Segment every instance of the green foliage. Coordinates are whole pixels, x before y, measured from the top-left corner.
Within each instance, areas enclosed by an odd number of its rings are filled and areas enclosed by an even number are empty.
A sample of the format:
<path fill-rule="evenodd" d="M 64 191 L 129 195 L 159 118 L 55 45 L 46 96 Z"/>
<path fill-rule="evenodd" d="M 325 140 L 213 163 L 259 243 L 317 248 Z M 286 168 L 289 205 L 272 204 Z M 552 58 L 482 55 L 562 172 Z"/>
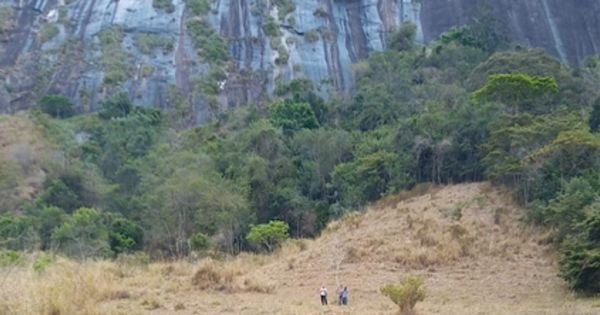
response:
<path fill-rule="evenodd" d="M 278 15 L 280 20 L 284 20 L 287 15 L 295 11 L 296 8 L 294 3 L 293 0 L 273 0 L 273 4 L 278 7 Z"/>
<path fill-rule="evenodd" d="M 298 103 L 290 101 L 285 101 L 279 102 L 271 106 L 270 110 L 271 122 L 276 126 L 281 127 L 284 131 L 289 133 L 304 129 L 313 129 L 318 127 L 318 123 L 315 114 L 309 104 L 305 103 Z"/>
<path fill-rule="evenodd" d="M 34 261 L 32 265 L 33 270 L 36 272 L 41 273 L 45 271 L 54 261 L 54 257 L 50 254 L 44 254 L 46 253 L 39 255 Z"/>
<path fill-rule="evenodd" d="M 207 14 L 210 10 L 210 0 L 186 0 L 186 4 L 187 6 L 191 11 L 193 15 L 198 16 L 202 16 Z"/>
<path fill-rule="evenodd" d="M 116 254 L 126 253 L 142 249 L 143 245 L 144 231 L 140 225 L 119 215 L 113 214 L 106 216 L 106 223 L 109 230 L 109 241 L 111 250 Z"/>
<path fill-rule="evenodd" d="M 561 275 L 569 284 L 572 289 L 588 293 L 596 293 L 600 292 L 600 204 L 596 203 L 589 207 L 585 217 L 576 227 L 576 234 L 565 242 L 563 254 L 560 261 L 560 267 Z"/>
<path fill-rule="evenodd" d="M 223 178 L 212 169 L 212 163 L 206 155 L 185 151 L 170 155 L 165 154 L 167 147 L 161 147 L 151 153 L 141 183 L 143 194 L 144 212 L 143 221 L 147 230 L 145 241 L 147 245 L 164 253 L 176 256 L 184 256 L 189 252 L 188 241 L 194 234 L 201 232 L 211 236 L 221 232 L 222 239 L 218 240 L 218 244 L 222 249 L 232 253 L 236 251 L 235 246 L 243 235 L 248 224 L 252 222 L 252 216 L 248 211 L 247 202 L 240 193 L 239 188 L 234 186 L 231 182 Z"/>
<path fill-rule="evenodd" d="M 413 182 L 408 178 L 404 178 L 402 171 L 404 162 L 402 158 L 393 153 L 383 151 L 379 151 L 374 153 L 366 155 L 347 163 L 343 163 L 336 165 L 332 175 L 332 182 L 338 193 L 343 206 L 352 208 L 364 205 L 367 201 L 373 201 L 380 198 L 389 192 L 393 192 L 400 188 L 408 187 Z"/>
<path fill-rule="evenodd" d="M 559 88 L 558 93 L 553 101 L 556 104 L 566 104 L 572 109 L 581 108 L 582 106 L 591 102 L 593 94 L 589 88 L 586 88 L 586 83 L 580 78 L 573 75 L 572 71 L 563 65 L 555 58 L 549 55 L 544 51 L 540 49 L 522 49 L 520 50 L 503 52 L 494 54 L 489 58 L 477 66 L 471 73 L 466 83 L 469 89 L 475 90 L 483 86 L 490 76 L 496 74 L 525 74 L 529 76 L 548 77 L 554 78 Z"/>
<path fill-rule="evenodd" d="M 11 250 L 0 250 L 0 268 L 5 267 L 10 267 L 16 265 L 18 265 L 23 262 L 24 258 L 22 253 L 20 252 L 15 251 Z"/>
<path fill-rule="evenodd" d="M 106 120 L 114 118 L 118 118 L 127 116 L 131 112 L 133 105 L 130 100 L 128 96 L 125 92 L 122 92 L 117 94 L 111 98 L 102 102 L 101 105 L 101 109 L 99 113 L 99 117 Z"/>
<path fill-rule="evenodd" d="M 203 20 L 190 20 L 187 24 L 194 45 L 197 50 L 199 55 L 209 63 L 213 65 L 220 65 L 228 60 L 229 56 L 227 44 L 225 40 L 211 27 L 209 23 Z"/>
<path fill-rule="evenodd" d="M 37 248 L 39 241 L 38 237 L 35 231 L 34 223 L 32 219 L 28 217 L 12 215 L 0 215 L 0 249 L 17 250 L 32 250 Z"/>
<path fill-rule="evenodd" d="M 263 224 L 252 226 L 246 238 L 250 244 L 259 248 L 263 248 L 270 252 L 271 252 L 283 243 L 289 236 L 289 225 L 282 221 L 272 220 L 267 224 Z"/>
<path fill-rule="evenodd" d="M 282 66 L 283 65 L 287 65 L 289 60 L 289 53 L 286 48 L 282 45 L 278 45 L 276 48 L 276 50 L 278 55 L 276 59 L 275 60 L 275 64 L 278 65 Z"/>
<path fill-rule="evenodd" d="M 404 22 L 401 26 L 399 30 L 395 32 L 390 35 L 389 43 L 389 47 L 398 51 L 408 51 L 412 50 L 415 46 L 416 30 L 417 30 L 416 25 L 410 22 Z"/>
<path fill-rule="evenodd" d="M 498 102 L 502 103 L 511 108 L 513 113 L 517 113 L 521 111 L 530 112 L 544 113 L 549 111 L 547 107 L 552 98 L 558 91 L 558 86 L 553 78 L 549 77 L 534 77 L 524 74 L 496 74 L 489 77 L 487 83 L 479 90 L 474 93 L 474 96 L 480 100 Z"/>
<path fill-rule="evenodd" d="M 173 0 L 153 0 L 152 4 L 155 9 L 163 10 L 168 13 L 172 13 L 175 11 L 175 7 L 173 4 Z"/>
<path fill-rule="evenodd" d="M 157 34 L 142 34 L 136 37 L 136 46 L 142 53 L 147 55 L 151 54 L 154 50 L 159 49 L 165 54 L 172 52 L 174 48 L 173 41 L 172 39 L 166 36 L 162 36 Z"/>
<path fill-rule="evenodd" d="M 128 62 L 128 54 L 122 49 L 121 45 L 124 36 L 122 30 L 116 26 L 103 31 L 99 36 L 102 54 L 100 62 L 104 71 L 104 84 L 111 87 L 116 87 L 128 79 L 131 72 L 131 68 Z"/>
<path fill-rule="evenodd" d="M 488 167 L 488 174 L 491 179 L 508 183 L 518 184 L 528 165 L 533 161 L 532 157 L 544 147 L 552 142 L 561 132 L 577 130 L 585 126 L 580 116 L 574 113 L 564 112 L 558 112 L 550 115 L 534 116 L 529 114 L 511 115 L 501 116 L 491 127 L 491 134 L 484 146 L 484 156 L 483 161 Z"/>
<path fill-rule="evenodd" d="M 98 210 L 91 208 L 80 208 L 61 225 L 54 230 L 51 238 L 53 243 L 56 248 L 67 255 L 82 259 L 97 256 L 112 256 L 109 243 L 109 231 L 102 215 Z"/>
<path fill-rule="evenodd" d="M 210 243 L 209 239 L 207 235 L 203 233 L 195 233 L 190 239 L 190 245 L 192 250 L 199 251 L 208 249 Z"/>
<path fill-rule="evenodd" d="M 417 302 L 423 301 L 427 295 L 423 286 L 424 282 L 422 278 L 415 276 L 408 276 L 402 279 L 400 286 L 391 285 L 391 284 L 386 285 L 380 289 L 381 293 L 391 299 L 395 304 L 399 306 L 401 314 L 414 314 L 414 308 Z"/>
<path fill-rule="evenodd" d="M 276 19 L 271 16 L 268 16 L 263 24 L 263 30 L 267 36 L 271 38 L 275 38 L 280 36 L 281 35 L 278 22 L 277 23 Z"/>
<path fill-rule="evenodd" d="M 37 224 L 40 237 L 41 241 L 41 249 L 46 250 L 50 249 L 51 241 L 51 236 L 54 230 L 55 229 L 63 224 L 67 218 L 67 215 L 63 209 L 53 206 L 47 207 L 43 207 L 39 213 L 34 214 L 37 218 Z"/>
<path fill-rule="evenodd" d="M 70 100 L 65 97 L 58 95 L 50 95 L 42 98 L 39 102 L 40 109 L 44 112 L 55 118 L 65 118 L 75 115 L 74 106 Z"/>
<path fill-rule="evenodd" d="M 72 212 L 83 205 L 82 204 L 80 197 L 72 187 L 67 186 L 62 179 L 51 179 L 45 183 L 43 192 L 38 196 L 37 203 L 46 206 L 53 206 Z"/>

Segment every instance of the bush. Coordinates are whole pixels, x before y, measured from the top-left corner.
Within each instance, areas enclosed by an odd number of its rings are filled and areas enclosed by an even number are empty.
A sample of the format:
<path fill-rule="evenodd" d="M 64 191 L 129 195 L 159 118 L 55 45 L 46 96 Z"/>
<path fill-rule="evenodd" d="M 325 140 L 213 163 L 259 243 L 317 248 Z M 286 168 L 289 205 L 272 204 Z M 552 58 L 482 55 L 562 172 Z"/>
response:
<path fill-rule="evenodd" d="M 9 250 L 1 250 L 0 253 L 0 268 L 3 267 L 7 267 L 19 264 L 23 262 L 23 256 L 20 252 Z"/>
<path fill-rule="evenodd" d="M 40 205 L 57 207 L 65 210 L 70 213 L 83 205 L 80 196 L 73 188 L 75 187 L 70 187 L 61 179 L 53 179 L 48 181 L 44 185 L 44 190 L 39 195 L 36 202 Z"/>
<path fill-rule="evenodd" d="M 222 38 L 218 32 L 214 30 L 208 22 L 201 20 L 190 20 L 187 24 L 194 46 L 197 50 L 199 55 L 211 65 L 219 65 L 225 62 L 229 59 L 228 43 Z"/>
<path fill-rule="evenodd" d="M 401 282 L 401 286 L 396 286 L 388 284 L 381 288 L 381 293 L 386 296 L 387 296 L 396 304 L 400 307 L 400 314 L 414 314 L 414 308 L 417 302 L 425 300 L 425 290 L 423 287 L 424 282 L 422 278 L 415 276 L 406 276 Z"/>
<path fill-rule="evenodd" d="M 188 7 L 191 11 L 193 15 L 199 16 L 200 15 L 204 15 L 208 13 L 210 9 L 210 4 L 208 0 L 187 0 L 186 3 Z"/>
<path fill-rule="evenodd" d="M 112 87 L 118 87 L 123 82 L 129 79 L 133 69 L 127 61 L 129 57 L 128 53 L 121 47 L 122 42 L 124 38 L 124 31 L 117 27 L 112 27 L 103 31 L 98 35 L 100 41 L 102 53 L 102 57 L 100 61 L 101 66 L 104 73 L 103 84 Z"/>
<path fill-rule="evenodd" d="M 280 20 L 282 20 L 289 14 L 295 11 L 296 8 L 294 2 L 291 0 L 274 0 L 273 3 L 278 9 L 278 16 Z"/>
<path fill-rule="evenodd" d="M 273 17 L 269 16 L 268 16 L 262 27 L 264 32 L 268 37 L 273 38 L 277 37 L 281 35 L 277 21 Z"/>
<path fill-rule="evenodd" d="M 39 244 L 39 239 L 36 233 L 33 221 L 32 219 L 28 217 L 7 214 L 0 217 L 0 248 L 12 250 L 29 250 L 37 248 Z"/>
<path fill-rule="evenodd" d="M 167 54 L 174 50 L 174 46 L 171 38 L 155 34 L 141 34 L 136 39 L 136 45 L 139 50 L 144 54 L 148 55 L 152 53 L 156 49 L 160 48 L 164 54 Z"/>
<path fill-rule="evenodd" d="M 168 13 L 172 13 L 175 11 L 175 7 L 173 4 L 172 0 L 153 0 L 153 8 L 163 10 Z"/>
<path fill-rule="evenodd" d="M 289 235 L 289 225 L 282 221 L 273 220 L 266 224 L 262 224 L 252 227 L 246 238 L 253 246 L 260 247 L 264 247 L 269 252 L 271 252 L 283 242 L 288 239 Z"/>
<path fill-rule="evenodd" d="M 305 38 L 307 42 L 312 43 L 317 42 L 319 39 L 319 34 L 317 30 L 312 30 L 305 33 Z"/>
<path fill-rule="evenodd" d="M 73 257 L 84 258 L 99 256 L 109 257 L 113 254 L 110 249 L 109 238 L 109 231 L 106 226 L 101 212 L 92 208 L 80 208 L 64 223 L 55 229 L 51 237 L 54 244 L 63 252 L 68 255 Z"/>
<path fill-rule="evenodd" d="M 314 112 L 308 103 L 288 101 L 285 101 L 274 104 L 270 109 L 271 121 L 274 125 L 282 128 L 287 133 L 304 129 L 313 129 L 318 127 L 318 122 Z"/>
<path fill-rule="evenodd" d="M 32 267 L 34 271 L 39 273 L 43 272 L 51 265 L 54 260 L 53 256 L 49 254 L 42 254 L 34 260 Z"/>
<path fill-rule="evenodd" d="M 204 250 L 208 248 L 209 246 L 209 240 L 207 235 L 203 233 L 195 233 L 190 239 L 190 245 L 192 250 L 197 251 Z"/>
<path fill-rule="evenodd" d="M 390 48 L 400 51 L 406 51 L 410 50 L 415 46 L 416 30 L 417 30 L 416 25 L 410 22 L 405 22 L 398 31 L 395 32 L 390 35 L 390 45 L 389 43 Z"/>
<path fill-rule="evenodd" d="M 65 118 L 73 116 L 75 112 L 74 107 L 70 100 L 65 97 L 58 95 L 51 95 L 43 97 L 40 101 L 40 109 L 45 113 L 55 118 Z"/>
<path fill-rule="evenodd" d="M 105 101 L 101 102 L 102 109 L 99 113 L 100 118 L 107 120 L 114 118 L 118 118 L 127 116 L 131 111 L 133 106 L 128 96 L 125 92 L 122 92 Z"/>
<path fill-rule="evenodd" d="M 560 269 L 561 275 L 568 283 L 571 289 L 587 293 L 596 293 L 600 292 L 600 203 L 597 203 L 590 207 L 591 211 L 583 222 L 577 225 L 576 230 L 580 231 L 578 235 L 564 242 L 563 246 L 564 251 L 560 261 Z"/>
<path fill-rule="evenodd" d="M 111 250 L 117 254 L 131 252 L 135 250 L 141 250 L 143 245 L 143 230 L 140 225 L 119 215 L 110 214 L 107 219 L 110 230 L 109 239 Z"/>

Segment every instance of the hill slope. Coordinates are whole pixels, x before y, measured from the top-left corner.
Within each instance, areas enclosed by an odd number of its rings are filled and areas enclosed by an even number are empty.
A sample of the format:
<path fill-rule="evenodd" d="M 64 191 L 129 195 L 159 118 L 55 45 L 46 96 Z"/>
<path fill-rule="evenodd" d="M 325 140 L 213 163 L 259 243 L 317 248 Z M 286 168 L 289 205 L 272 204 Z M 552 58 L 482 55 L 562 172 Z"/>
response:
<path fill-rule="evenodd" d="M 82 314 L 380 314 L 395 314 L 397 307 L 379 293 L 379 288 L 386 283 L 395 283 L 407 274 L 420 274 L 426 279 L 427 299 L 416 306 L 420 314 L 592 314 L 600 311 L 599 299 L 576 300 L 565 288 L 563 281 L 559 278 L 556 261 L 544 231 L 535 230 L 519 222 L 520 210 L 503 194 L 485 182 L 436 188 L 418 187 L 415 191 L 384 199 L 363 213 L 350 216 L 330 224 L 321 237 L 313 241 L 292 241 L 272 256 L 243 255 L 225 262 L 206 260 L 196 263 L 183 262 L 152 264 L 143 268 L 125 259 L 116 263 L 92 262 L 81 264 L 59 260 L 41 275 L 24 269 L 12 270 L 2 287 L 0 309 L 13 313 L 46 313 L 54 309 L 56 314 L 75 312 Z M 318 289 L 324 283 L 332 293 L 330 299 L 335 304 L 334 290 L 339 285 L 347 285 L 350 291 L 350 306 L 321 307 L 318 300 Z"/>
<path fill-rule="evenodd" d="M 425 276 L 428 295 L 426 301 L 417 307 L 421 313 L 466 314 L 512 314 L 585 313 L 584 307 L 575 305 L 564 288 L 562 280 L 557 277 L 557 265 L 549 246 L 543 245 L 544 235 L 519 223 L 519 209 L 509 202 L 506 197 L 486 184 L 466 184 L 431 190 L 422 196 L 399 202 L 393 198 L 383 201 L 365 213 L 331 224 L 323 235 L 305 251 L 264 267 L 257 272 L 282 285 L 279 291 L 280 310 L 273 313 L 303 314 L 319 312 L 320 308 L 316 304 L 316 289 L 323 283 L 333 290 L 338 282 L 348 286 L 352 294 L 352 306 L 347 311 L 354 314 L 391 314 L 396 310 L 394 305 L 379 294 L 378 289 L 386 283 L 396 283 L 409 272 Z M 341 313 L 341 309 L 334 307 L 332 311 Z M 294 307 L 302 302 L 303 306 Z"/>

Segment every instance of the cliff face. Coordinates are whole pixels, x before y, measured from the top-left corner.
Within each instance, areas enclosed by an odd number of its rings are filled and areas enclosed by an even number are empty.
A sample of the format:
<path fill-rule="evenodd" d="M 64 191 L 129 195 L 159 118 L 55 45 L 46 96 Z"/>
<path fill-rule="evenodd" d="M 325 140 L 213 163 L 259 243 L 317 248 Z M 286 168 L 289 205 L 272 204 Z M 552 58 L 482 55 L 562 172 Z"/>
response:
<path fill-rule="evenodd" d="M 259 103 L 272 94 L 278 82 L 286 82 L 298 78 L 309 78 L 324 96 L 331 90 L 346 90 L 352 87 L 351 64 L 386 46 L 387 34 L 406 20 L 417 24 L 417 41 L 429 42 L 452 26 L 461 25 L 473 17 L 474 8 L 482 3 L 476 0 L 177 0 L 0 0 L 0 83 L 0 110 L 6 112 L 29 107 L 41 96 L 53 93 L 63 94 L 72 99 L 82 112 L 94 110 L 102 99 L 123 89 L 139 104 L 156 107 L 186 107 L 199 123 L 205 121 L 226 108 Z M 574 65 L 588 55 L 600 53 L 600 2 L 593 0 L 566 1 L 554 0 L 498 0 L 490 2 L 495 15 L 505 23 L 513 40 L 540 47 Z M 220 41 L 225 43 L 228 54 L 216 50 Z"/>

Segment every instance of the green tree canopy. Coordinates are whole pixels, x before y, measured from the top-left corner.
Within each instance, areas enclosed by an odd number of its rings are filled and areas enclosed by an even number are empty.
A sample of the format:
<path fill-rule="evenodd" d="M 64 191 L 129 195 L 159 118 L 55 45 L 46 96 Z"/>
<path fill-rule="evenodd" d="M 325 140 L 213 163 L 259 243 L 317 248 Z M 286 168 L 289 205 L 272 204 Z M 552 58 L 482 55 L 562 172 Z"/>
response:
<path fill-rule="evenodd" d="M 553 96 L 558 92 L 558 86 L 553 77 L 547 77 L 531 76 L 524 74 L 496 74 L 490 76 L 486 84 L 480 89 L 473 94 L 477 99 L 485 101 L 499 102 L 504 104 L 510 109 L 512 113 L 516 113 L 524 111 L 529 112 L 544 113 L 550 111 L 547 107 L 551 101 Z"/>
<path fill-rule="evenodd" d="M 271 252 L 282 243 L 289 237 L 289 228 L 288 224 L 282 221 L 273 220 L 266 224 L 261 224 L 251 227 L 250 231 L 246 237 L 249 243 L 259 248 L 263 248 L 270 252 Z"/>

